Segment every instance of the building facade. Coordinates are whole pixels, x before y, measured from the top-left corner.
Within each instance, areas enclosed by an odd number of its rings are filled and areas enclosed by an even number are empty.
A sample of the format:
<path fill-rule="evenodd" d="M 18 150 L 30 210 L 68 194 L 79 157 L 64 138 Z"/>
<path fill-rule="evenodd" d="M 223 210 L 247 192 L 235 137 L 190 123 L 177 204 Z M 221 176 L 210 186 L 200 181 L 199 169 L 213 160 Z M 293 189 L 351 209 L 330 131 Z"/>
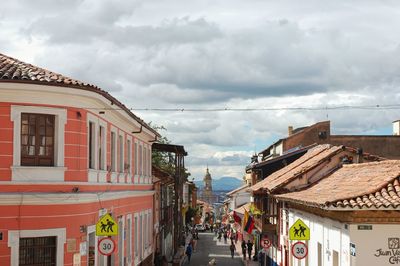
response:
<path fill-rule="evenodd" d="M 0 54 L 0 199 L 0 218 L 2 226 L 3 243 L 0 247 L 0 265 L 72 265 L 138 265 L 151 259 L 153 251 L 153 188 L 151 174 L 151 142 L 159 135 L 115 98 L 99 88 L 23 62 L 7 56 Z M 106 213 L 111 214 L 118 226 L 117 235 L 112 237 L 117 247 L 112 256 L 102 256 L 98 249 L 98 241 L 104 237 L 96 236 L 95 229 L 98 219 Z"/>

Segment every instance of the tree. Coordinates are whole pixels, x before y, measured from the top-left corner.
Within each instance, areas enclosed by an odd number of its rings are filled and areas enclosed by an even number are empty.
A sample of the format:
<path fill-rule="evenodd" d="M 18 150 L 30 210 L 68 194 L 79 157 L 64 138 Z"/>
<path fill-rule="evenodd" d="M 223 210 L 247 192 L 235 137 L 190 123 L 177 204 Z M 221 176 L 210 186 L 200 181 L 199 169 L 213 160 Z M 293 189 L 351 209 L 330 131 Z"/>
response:
<path fill-rule="evenodd" d="M 152 153 L 152 164 L 158 168 L 169 173 L 169 174 L 174 175 L 175 171 L 175 167 L 174 156 L 172 153 L 168 152 L 163 152 L 155 150 L 153 150 Z M 169 139 L 163 134 L 160 132 L 165 132 L 168 130 L 163 126 L 161 126 L 154 124 L 153 125 L 150 121 L 149 125 L 161 135 L 161 137 L 157 139 L 158 142 L 164 144 L 171 144 Z M 190 174 L 185 167 L 184 171 L 186 179 L 190 176 Z"/>

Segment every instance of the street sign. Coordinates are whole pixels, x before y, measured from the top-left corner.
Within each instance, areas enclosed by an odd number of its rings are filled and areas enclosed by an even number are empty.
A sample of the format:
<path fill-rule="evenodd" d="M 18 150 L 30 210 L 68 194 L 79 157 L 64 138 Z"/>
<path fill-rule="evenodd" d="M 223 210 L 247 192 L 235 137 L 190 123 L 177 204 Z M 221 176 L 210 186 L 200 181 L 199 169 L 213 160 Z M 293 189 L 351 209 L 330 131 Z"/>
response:
<path fill-rule="evenodd" d="M 261 246 L 265 249 L 267 249 L 271 247 L 271 243 L 272 245 L 270 238 L 269 240 L 267 236 L 264 236 L 261 240 Z"/>
<path fill-rule="evenodd" d="M 116 246 L 114 240 L 110 238 L 103 238 L 98 241 L 98 250 L 102 255 L 106 256 L 110 256 L 115 250 Z"/>
<path fill-rule="evenodd" d="M 300 259 L 302 259 L 306 257 L 308 253 L 308 249 L 306 244 L 302 242 L 297 242 L 292 245 L 292 254 L 295 258 Z"/>
<path fill-rule="evenodd" d="M 107 213 L 99 219 L 99 220 L 96 224 L 96 235 L 99 236 L 116 236 L 118 233 L 118 225 L 113 219 L 110 214 Z"/>
<path fill-rule="evenodd" d="M 298 220 L 290 227 L 289 232 L 289 239 L 292 240 L 310 240 L 310 230 L 308 226 L 300 219 L 296 219 Z"/>

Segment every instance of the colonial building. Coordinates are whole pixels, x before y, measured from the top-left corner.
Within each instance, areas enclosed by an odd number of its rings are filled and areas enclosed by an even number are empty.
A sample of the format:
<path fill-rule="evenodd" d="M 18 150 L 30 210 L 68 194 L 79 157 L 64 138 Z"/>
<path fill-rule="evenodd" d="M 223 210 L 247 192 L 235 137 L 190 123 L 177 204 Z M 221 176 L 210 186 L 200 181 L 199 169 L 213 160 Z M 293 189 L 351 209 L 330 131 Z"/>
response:
<path fill-rule="evenodd" d="M 400 121 L 393 121 L 393 135 L 335 135 L 331 133 L 330 121 L 324 121 L 308 126 L 297 128 L 295 129 L 291 126 L 288 127 L 288 136 L 280 139 L 259 153 L 262 158 L 262 161 L 279 156 L 298 149 L 314 144 L 322 144 L 343 145 L 360 149 L 364 152 L 381 156 L 390 159 L 400 159 L 400 137 L 399 135 Z"/>
<path fill-rule="evenodd" d="M 212 204 L 217 201 L 217 197 L 213 194 L 212 185 L 212 178 L 208 168 L 207 166 L 206 173 L 203 179 L 204 185 L 203 190 L 202 188 L 200 199 L 210 204 Z"/>
<path fill-rule="evenodd" d="M 317 146 L 307 151 L 308 152 L 292 163 L 278 171 L 275 172 L 253 186 L 251 188 L 257 208 L 261 210 L 262 214 L 254 217 L 256 222 L 256 226 L 262 235 L 269 238 L 272 244 L 267 253 L 267 265 L 288 265 L 291 251 L 291 244 L 288 240 L 289 219 L 285 210 L 285 204 L 281 201 L 277 200 L 280 194 L 284 194 L 289 192 L 311 188 L 313 184 L 317 184 L 324 181 L 324 178 L 332 174 L 346 164 L 361 164 L 383 160 L 383 158 L 366 154 L 360 154 L 357 150 L 342 146 L 333 146 L 325 144 Z M 331 183 L 333 189 L 341 184 Z"/>
<path fill-rule="evenodd" d="M 20 61 L 0 53 L 0 213 L 2 244 L 0 248 L 0 265 L 120 265 L 152 264 L 153 242 L 153 216 L 154 194 L 151 173 L 151 143 L 160 135 L 115 98 L 102 89 Z M 110 214 L 118 225 L 117 235 L 112 237 L 117 247 L 111 256 L 103 256 L 98 249 L 98 241 L 104 237 L 96 236 L 95 227 L 100 217 L 106 213 Z"/>
<path fill-rule="evenodd" d="M 305 241 L 308 247 L 308 256 L 300 261 L 292 256 L 285 255 L 292 266 L 308 265 L 312 266 L 325 265 L 339 266 L 372 265 L 391 265 L 399 263 L 400 245 L 400 188 L 399 184 L 400 172 L 400 160 L 389 160 L 380 162 L 343 165 L 343 167 L 314 185 L 298 190 L 274 196 L 282 205 L 282 228 L 281 243 L 288 246 L 296 242 L 288 240 L 287 228 L 294 223 L 297 219 L 301 219 L 310 229 L 310 240 Z M 284 265 L 289 265 L 287 260 Z"/>

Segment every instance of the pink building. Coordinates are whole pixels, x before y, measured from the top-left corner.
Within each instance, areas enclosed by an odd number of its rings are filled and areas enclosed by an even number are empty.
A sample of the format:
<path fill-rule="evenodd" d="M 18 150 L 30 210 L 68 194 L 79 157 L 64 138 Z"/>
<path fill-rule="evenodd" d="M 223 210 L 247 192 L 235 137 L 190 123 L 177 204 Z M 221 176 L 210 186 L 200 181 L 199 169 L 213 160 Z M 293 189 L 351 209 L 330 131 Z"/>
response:
<path fill-rule="evenodd" d="M 151 264 L 153 249 L 153 216 L 154 194 L 151 173 L 151 144 L 159 135 L 119 101 L 98 87 L 72 79 L 0 54 L 0 242 L 0 265 L 126 265 Z M 110 213 L 119 226 L 118 235 L 113 237 L 117 246 L 116 251 L 109 257 L 99 254 L 97 245 L 99 238 L 95 233 L 95 224 L 104 213 Z"/>

